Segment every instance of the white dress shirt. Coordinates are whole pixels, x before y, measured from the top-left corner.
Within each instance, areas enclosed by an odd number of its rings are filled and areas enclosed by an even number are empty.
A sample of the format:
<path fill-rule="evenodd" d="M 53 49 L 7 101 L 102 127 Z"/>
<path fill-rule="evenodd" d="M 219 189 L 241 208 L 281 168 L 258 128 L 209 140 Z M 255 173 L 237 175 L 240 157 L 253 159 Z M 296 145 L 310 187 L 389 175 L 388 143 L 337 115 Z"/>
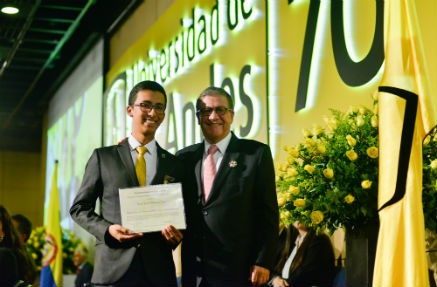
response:
<path fill-rule="evenodd" d="M 147 144 L 143 146 L 146 147 L 148 151 L 144 155 L 146 163 L 146 185 L 150 185 L 156 173 L 157 167 L 157 149 L 156 140 L 154 139 Z M 132 159 L 135 167 L 137 161 L 138 153 L 136 148 L 143 145 L 131 135 L 128 138 L 128 142 L 130 146 L 130 150 Z"/>
<path fill-rule="evenodd" d="M 282 272 L 282 278 L 287 279 L 289 278 L 289 275 L 290 267 L 297 252 L 298 246 L 301 246 L 302 243 L 306 235 L 306 234 L 303 236 L 299 236 L 297 237 L 295 242 L 295 246 L 293 250 L 285 263 Z"/>

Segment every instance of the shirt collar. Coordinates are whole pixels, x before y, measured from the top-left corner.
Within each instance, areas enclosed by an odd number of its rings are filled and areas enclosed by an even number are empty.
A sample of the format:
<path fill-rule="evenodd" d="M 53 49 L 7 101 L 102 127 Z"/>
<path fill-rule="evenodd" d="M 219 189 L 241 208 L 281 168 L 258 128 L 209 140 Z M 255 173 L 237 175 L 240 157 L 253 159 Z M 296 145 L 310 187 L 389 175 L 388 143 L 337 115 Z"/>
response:
<path fill-rule="evenodd" d="M 128 140 L 129 146 L 130 144 L 131 151 L 136 150 L 137 147 L 142 146 L 143 146 L 132 134 L 130 136 L 129 134 Z M 156 152 L 156 140 L 154 139 L 145 145 L 144 146 L 147 148 L 148 152 L 148 153 L 153 154 Z"/>
<path fill-rule="evenodd" d="M 297 236 L 296 239 L 295 243 L 297 247 L 299 244 L 299 247 L 302 243 L 307 234 L 306 232 L 303 236 Z"/>
<path fill-rule="evenodd" d="M 232 135 L 232 134 L 230 131 L 229 134 L 224 138 L 222 140 L 215 144 L 218 148 L 219 151 L 223 154 L 224 154 L 230 142 Z M 205 154 L 208 154 L 208 151 L 209 147 L 213 144 L 208 143 L 208 142 L 205 138 L 204 143 L 205 141 Z"/>

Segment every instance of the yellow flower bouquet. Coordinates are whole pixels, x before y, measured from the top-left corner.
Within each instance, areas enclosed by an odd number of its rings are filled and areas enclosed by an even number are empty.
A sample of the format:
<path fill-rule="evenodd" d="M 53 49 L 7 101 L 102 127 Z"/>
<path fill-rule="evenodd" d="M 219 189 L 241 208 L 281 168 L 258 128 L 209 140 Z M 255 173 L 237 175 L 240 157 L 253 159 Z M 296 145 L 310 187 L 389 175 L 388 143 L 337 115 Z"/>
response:
<path fill-rule="evenodd" d="M 79 247 L 86 247 L 80 238 L 76 238 L 75 234 L 71 232 L 66 229 L 62 228 L 62 241 L 63 249 L 62 247 L 63 257 L 63 274 L 74 274 L 76 270 L 72 260 L 75 249 Z M 30 236 L 26 243 L 26 247 L 28 252 L 32 257 L 39 271 L 41 268 L 46 230 L 45 226 L 41 226 L 36 228 L 32 231 Z"/>
<path fill-rule="evenodd" d="M 276 181 L 281 222 L 287 225 L 297 220 L 317 229 L 327 229 L 332 232 L 341 225 L 346 228 L 355 229 L 371 222 L 377 222 L 378 140 L 378 122 L 376 113 L 365 107 L 356 108 L 352 107 L 345 113 L 335 110 L 331 110 L 332 116 L 325 119 L 326 127 L 315 126 L 312 130 L 303 130 L 304 141 L 296 146 L 284 146 L 285 150 L 288 154 L 287 162 L 277 164 L 277 176 Z"/>
<path fill-rule="evenodd" d="M 430 230 L 436 232 L 437 230 L 437 126 L 425 137 L 423 144 L 423 192 L 422 196 L 423 200 L 423 205 L 425 221 L 425 227 Z"/>

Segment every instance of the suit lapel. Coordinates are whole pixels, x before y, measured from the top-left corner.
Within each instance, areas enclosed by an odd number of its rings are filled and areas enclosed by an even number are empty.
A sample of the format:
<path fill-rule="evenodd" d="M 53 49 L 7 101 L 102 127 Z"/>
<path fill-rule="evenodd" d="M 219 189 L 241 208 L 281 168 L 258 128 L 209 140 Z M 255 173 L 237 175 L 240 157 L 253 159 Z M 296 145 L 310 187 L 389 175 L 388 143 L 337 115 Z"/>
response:
<path fill-rule="evenodd" d="M 226 180 L 229 173 L 233 167 L 231 167 L 232 163 L 237 160 L 239 154 L 238 151 L 238 147 L 239 143 L 237 138 L 232 132 L 232 136 L 224 155 L 219 168 L 214 179 L 213 186 L 212 186 L 210 195 L 207 202 L 209 202 L 218 196 L 220 188 Z"/>
<path fill-rule="evenodd" d="M 127 140 L 122 143 L 122 144 L 118 145 L 117 149 L 121 160 L 124 166 L 124 168 L 127 172 L 129 176 L 130 181 L 131 179 L 132 186 L 137 186 L 139 185 L 135 170 L 135 167 L 133 163 L 132 158 L 130 151 L 130 147 L 128 142 Z"/>
<path fill-rule="evenodd" d="M 160 147 L 158 143 L 156 141 L 157 149 L 157 167 L 155 175 L 151 183 L 152 185 L 157 184 L 162 184 L 164 181 L 164 175 L 165 177 L 167 171 L 171 169 L 171 164 L 168 159 L 164 150 Z"/>
<path fill-rule="evenodd" d="M 201 176 L 202 162 L 204 150 L 205 149 L 204 142 L 202 142 L 199 146 L 199 148 L 196 155 L 195 172 L 196 179 L 197 185 L 198 195 L 200 199 L 201 197 L 203 204 L 204 202 L 202 180 Z"/>

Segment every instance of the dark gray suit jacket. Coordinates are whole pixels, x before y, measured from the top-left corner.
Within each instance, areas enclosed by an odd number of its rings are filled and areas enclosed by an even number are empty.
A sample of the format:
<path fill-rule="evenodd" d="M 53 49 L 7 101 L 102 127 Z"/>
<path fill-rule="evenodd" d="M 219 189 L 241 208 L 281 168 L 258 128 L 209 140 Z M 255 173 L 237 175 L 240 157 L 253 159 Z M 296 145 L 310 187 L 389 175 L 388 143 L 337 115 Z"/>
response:
<path fill-rule="evenodd" d="M 195 285 L 194 276 L 202 276 L 208 286 L 243 286 L 249 284 L 250 267 L 255 264 L 269 269 L 273 268 L 278 239 L 278 212 L 273 161 L 269 147 L 257 141 L 240 139 L 233 135 L 217 173 L 207 202 L 203 201 L 201 178 L 202 157 L 204 150 L 204 143 L 197 144 L 186 148 L 178 152 L 176 156 L 181 159 L 186 167 L 191 173 L 191 189 L 187 190 L 187 199 L 194 204 L 186 206 L 187 213 L 188 229 L 182 246 L 183 254 L 183 282 L 189 286 Z M 196 263 L 195 256 L 200 258 L 201 263 Z"/>
<path fill-rule="evenodd" d="M 176 286 L 175 269 L 171 253 L 172 249 L 166 242 L 160 232 L 147 233 L 139 241 L 122 244 L 109 235 L 107 230 L 111 224 L 121 224 L 119 193 L 120 188 L 134 187 L 139 185 L 130 152 L 128 140 L 118 145 L 95 149 L 87 164 L 82 184 L 71 208 L 70 213 L 74 221 L 96 237 L 96 252 L 92 282 L 99 284 L 111 284 L 116 282 L 124 275 L 133 259 L 135 252 L 139 249 L 147 277 L 155 286 Z M 151 184 L 163 184 L 165 179 L 168 182 L 182 182 L 182 165 L 173 155 L 164 150 L 157 144 L 157 172 Z M 101 199 L 101 214 L 94 213 L 97 198 Z"/>

